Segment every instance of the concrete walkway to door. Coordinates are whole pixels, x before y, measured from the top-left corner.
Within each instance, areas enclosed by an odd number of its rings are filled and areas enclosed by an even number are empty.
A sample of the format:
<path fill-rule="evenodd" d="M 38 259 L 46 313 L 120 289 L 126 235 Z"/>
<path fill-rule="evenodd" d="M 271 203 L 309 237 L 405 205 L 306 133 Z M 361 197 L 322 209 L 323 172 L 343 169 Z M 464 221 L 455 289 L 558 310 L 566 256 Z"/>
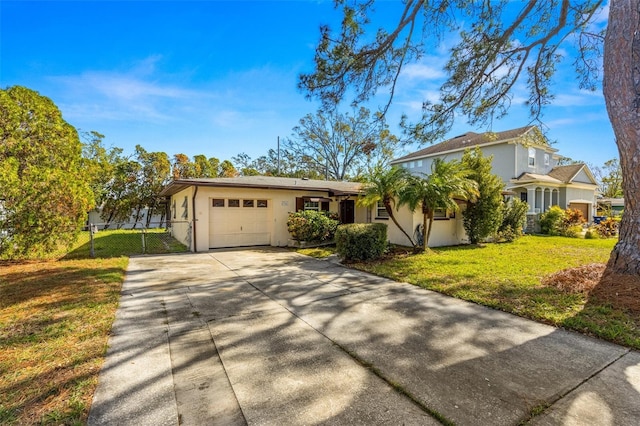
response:
<path fill-rule="evenodd" d="M 275 248 L 258 248 L 193 254 L 136 257 L 130 261 L 106 359 L 89 416 L 89 425 L 135 424 L 140 425 L 309 425 L 322 424 L 355 425 L 432 425 L 447 422 L 463 425 L 516 425 L 536 413 L 530 424 L 549 425 L 637 425 L 640 418 L 640 353 L 622 347 L 410 286 Z"/>

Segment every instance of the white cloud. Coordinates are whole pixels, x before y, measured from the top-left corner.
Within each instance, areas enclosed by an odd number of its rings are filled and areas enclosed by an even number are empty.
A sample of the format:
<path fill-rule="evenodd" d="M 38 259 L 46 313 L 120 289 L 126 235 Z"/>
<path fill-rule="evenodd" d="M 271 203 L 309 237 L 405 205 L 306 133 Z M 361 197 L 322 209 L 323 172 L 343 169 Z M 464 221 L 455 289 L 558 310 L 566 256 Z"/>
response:
<path fill-rule="evenodd" d="M 403 77 L 414 80 L 414 79 L 427 80 L 432 80 L 444 78 L 445 74 L 442 68 L 442 66 L 438 65 L 434 66 L 423 63 L 417 64 L 410 64 L 404 67 L 402 73 Z"/>
<path fill-rule="evenodd" d="M 594 92 L 586 90 L 573 91 L 575 92 L 557 94 L 551 103 L 551 106 L 563 107 L 582 106 L 594 105 L 602 103 L 602 94 L 599 92 Z"/>

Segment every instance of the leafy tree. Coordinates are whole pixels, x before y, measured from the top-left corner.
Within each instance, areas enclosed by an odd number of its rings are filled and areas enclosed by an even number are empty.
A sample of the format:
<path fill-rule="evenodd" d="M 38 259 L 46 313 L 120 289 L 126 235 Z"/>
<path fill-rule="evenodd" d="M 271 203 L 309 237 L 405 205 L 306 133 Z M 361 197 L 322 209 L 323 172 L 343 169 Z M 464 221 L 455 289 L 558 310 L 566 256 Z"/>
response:
<path fill-rule="evenodd" d="M 465 199 L 473 199 L 477 194 L 477 184 L 467 176 L 471 173 L 455 160 L 447 162 L 437 157 L 433 162 L 431 168 L 431 173 L 423 177 L 411 176 L 406 186 L 400 194 L 399 205 L 407 205 L 413 212 L 419 207 L 423 215 L 422 234 L 423 250 L 427 252 L 435 210 L 439 208 L 447 210 L 458 210 L 458 205 L 453 197 L 459 197 Z"/>
<path fill-rule="evenodd" d="M 492 173 L 492 157 L 484 157 L 480 148 L 476 146 L 474 150 L 466 150 L 462 158 L 462 166 L 470 171 L 469 178 L 477 182 L 478 192 L 477 198 L 467 201 L 466 209 L 462 212 L 464 228 L 472 244 L 476 244 L 495 234 L 502 223 L 503 217 L 502 207 L 503 199 L 502 192 L 505 186 L 501 178 Z"/>
<path fill-rule="evenodd" d="M 130 219 L 131 215 L 137 204 L 138 192 L 138 179 L 141 169 L 141 165 L 136 161 L 123 157 L 119 157 L 115 165 L 112 178 L 108 183 L 106 187 L 106 195 L 103 205 L 101 217 L 105 222 L 105 229 L 109 228 L 112 223 L 121 223 L 126 222 Z"/>
<path fill-rule="evenodd" d="M 403 120 L 407 133 L 422 141 L 429 142 L 439 139 L 451 128 L 455 116 L 467 116 L 471 124 L 482 124 L 507 113 L 517 83 L 525 83 L 529 93 L 528 105 L 533 119 L 539 119 L 544 107 L 554 99 L 550 87 L 557 64 L 571 42 L 575 43 L 577 74 L 582 88 L 595 89 L 602 70 L 603 94 L 619 150 L 625 200 L 625 214 L 620 225 L 619 241 L 612 252 L 604 278 L 616 274 L 640 275 L 640 193 L 636 190 L 640 185 L 640 98 L 638 87 L 637 46 L 640 42 L 640 1 L 610 0 L 608 21 L 602 25 L 597 19 L 605 0 L 563 0 L 511 2 L 507 0 L 445 2 L 408 0 L 399 4 L 399 18 L 395 27 L 369 30 L 374 8 L 374 1 L 338 2 L 344 10 L 340 33 L 335 35 L 328 26 L 321 27 L 321 38 L 316 50 L 314 72 L 300 76 L 299 86 L 311 97 L 319 97 L 327 108 L 342 102 L 347 95 L 353 94 L 356 103 L 368 100 L 382 88 L 389 89 L 388 101 L 382 109 L 383 114 L 392 102 L 396 83 L 404 65 L 418 60 L 443 40 L 443 35 L 457 32 L 458 39 L 444 68 L 448 77 L 441 87 L 439 102 L 424 102 L 422 117 L 415 123 Z M 640 294 L 640 286 L 634 286 L 634 294 Z M 613 277 L 608 283 L 615 284 Z"/>
<path fill-rule="evenodd" d="M 390 219 L 407 238 L 411 245 L 415 248 L 416 244 L 406 231 L 402 227 L 398 222 L 394 214 L 395 206 L 396 201 L 404 190 L 410 178 L 410 174 L 405 169 L 396 167 L 384 168 L 379 166 L 372 170 L 365 178 L 364 194 L 357 200 L 358 205 L 369 207 L 377 207 L 378 203 L 382 203 Z"/>
<path fill-rule="evenodd" d="M 376 166 L 386 166 L 392 158 L 399 140 L 389 132 L 388 127 L 379 115 L 372 117 L 370 111 L 366 108 L 362 107 L 355 110 L 352 115 L 340 113 L 335 108 L 327 110 L 320 110 L 313 114 L 308 114 L 300 120 L 299 125 L 294 128 L 292 137 L 284 141 L 285 148 L 299 159 L 312 163 L 314 170 L 324 170 L 327 178 L 331 180 L 342 180 L 360 175 Z"/>
<path fill-rule="evenodd" d="M 506 241 L 513 241 L 521 236 L 526 223 L 526 215 L 529 207 L 527 203 L 517 198 L 515 198 L 503 203 L 501 208 L 503 219 L 498 231 L 498 237 Z"/>
<path fill-rule="evenodd" d="M 60 111 L 52 101 L 35 91 L 19 86 L 15 86 L 0 91 L 0 257 L 38 257 L 61 247 L 70 247 L 84 222 L 87 213 L 94 204 L 89 175 L 82 165 L 82 146 L 77 131 L 63 119 Z"/>
<path fill-rule="evenodd" d="M 281 149 L 280 156 L 274 149 L 269 149 L 266 155 L 253 159 L 245 153 L 241 153 L 232 158 L 233 162 L 239 166 L 241 175 L 263 175 L 268 176 L 291 177 L 315 179 L 325 179 L 324 168 L 318 170 L 315 164 L 310 161 L 308 157 L 297 158 L 294 154 L 285 149 Z"/>
<path fill-rule="evenodd" d="M 238 176 L 238 172 L 232 162 L 228 160 L 224 160 L 221 164 L 220 162 L 220 168 L 218 176 L 221 177 L 233 177 Z"/>
<path fill-rule="evenodd" d="M 195 155 L 192 160 L 185 154 L 174 154 L 171 166 L 173 179 L 209 178 L 235 176 L 235 169 L 232 164 L 228 161 L 221 163 L 219 159 L 215 157 L 208 158 L 203 155 Z"/>
<path fill-rule="evenodd" d="M 108 192 L 109 184 L 114 177 L 116 164 L 121 160 L 122 149 L 113 147 L 109 149 L 105 148 L 102 143 L 105 136 L 95 131 L 81 132 L 81 137 L 85 142 L 83 143 L 82 166 L 89 175 L 89 183 L 93 192 L 95 202 L 97 206 L 102 206 L 108 196 Z"/>
<path fill-rule="evenodd" d="M 206 178 L 213 178 L 218 176 L 220 165 L 220 160 L 215 157 L 206 158 L 206 156 L 200 154 L 193 157 L 193 161 L 195 165 L 197 177 Z"/>
<path fill-rule="evenodd" d="M 184 154 L 180 153 L 178 154 L 174 154 L 173 158 L 172 169 L 172 173 L 173 179 L 187 179 L 199 177 L 197 171 L 197 167 L 195 163 L 191 161 L 189 157 Z"/>
<path fill-rule="evenodd" d="M 623 195 L 623 177 L 621 168 L 618 159 L 614 158 L 605 162 L 603 168 L 595 168 L 594 173 L 599 182 L 601 191 L 603 196 L 609 198 L 621 198 Z"/>
<path fill-rule="evenodd" d="M 135 212 L 134 221 L 136 225 L 140 221 L 143 209 L 148 208 L 145 226 L 149 226 L 152 215 L 158 213 L 163 214 L 165 210 L 160 208 L 159 201 L 157 195 L 168 182 L 171 174 L 171 166 L 169 158 L 167 154 L 163 152 L 148 152 L 141 145 L 136 145 L 136 158 L 141 167 L 137 182 L 137 187 L 135 205 Z"/>

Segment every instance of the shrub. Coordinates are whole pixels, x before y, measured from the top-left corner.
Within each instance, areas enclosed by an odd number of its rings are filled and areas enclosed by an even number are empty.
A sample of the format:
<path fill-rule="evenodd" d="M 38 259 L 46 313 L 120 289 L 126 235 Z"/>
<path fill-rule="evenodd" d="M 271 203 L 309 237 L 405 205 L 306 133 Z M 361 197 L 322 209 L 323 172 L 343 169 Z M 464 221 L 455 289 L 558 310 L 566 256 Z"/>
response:
<path fill-rule="evenodd" d="M 338 221 L 330 218 L 324 213 L 310 210 L 293 213 L 289 213 L 287 224 L 288 230 L 295 241 L 325 241 L 333 239 L 337 227 L 339 223 Z"/>
<path fill-rule="evenodd" d="M 512 200 L 502 205 L 502 212 L 503 218 L 497 234 L 499 239 L 510 242 L 513 241 L 521 236 L 526 222 L 526 215 L 528 208 L 528 204 L 525 202 L 518 199 L 512 199 Z"/>
<path fill-rule="evenodd" d="M 596 231 L 600 237 L 604 238 L 608 238 L 617 235 L 618 230 L 619 222 L 612 218 L 605 219 L 595 226 Z"/>
<path fill-rule="evenodd" d="M 598 239 L 599 236 L 597 230 L 593 228 L 591 228 L 587 230 L 585 234 L 585 239 Z"/>
<path fill-rule="evenodd" d="M 567 209 L 566 211 L 557 206 L 552 206 L 549 210 L 541 215 L 540 220 L 541 232 L 550 235 L 559 235 L 569 237 L 577 237 L 582 230 L 582 224 L 586 222 L 581 212 L 576 209 Z"/>
<path fill-rule="evenodd" d="M 561 235 L 566 237 L 577 238 L 581 233 L 583 229 L 581 225 L 570 225 L 572 226 L 563 227 Z"/>
<path fill-rule="evenodd" d="M 335 236 L 337 253 L 346 261 L 364 260 L 370 260 L 378 258 L 383 254 L 387 246 L 387 225 L 379 223 L 370 223 L 368 224 L 348 224 L 340 225 L 337 230 Z"/>
<path fill-rule="evenodd" d="M 557 206 L 553 206 L 546 212 L 540 215 L 540 225 L 542 234 L 555 235 L 562 235 L 562 229 L 563 225 L 564 213 L 563 209 Z"/>
<path fill-rule="evenodd" d="M 583 216 L 581 211 L 577 209 L 567 209 L 564 213 L 563 221 L 563 225 L 568 228 L 569 227 L 582 224 L 586 222 L 585 218 Z"/>

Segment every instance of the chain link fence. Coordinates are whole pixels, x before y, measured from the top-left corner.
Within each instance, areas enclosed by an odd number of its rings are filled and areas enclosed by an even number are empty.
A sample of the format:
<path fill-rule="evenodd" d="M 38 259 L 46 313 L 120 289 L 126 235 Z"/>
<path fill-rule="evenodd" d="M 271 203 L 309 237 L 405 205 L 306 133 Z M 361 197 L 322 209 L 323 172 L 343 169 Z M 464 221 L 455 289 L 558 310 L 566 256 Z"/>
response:
<path fill-rule="evenodd" d="M 189 249 L 173 237 L 171 230 L 172 225 L 184 222 L 178 221 L 163 222 L 137 223 L 88 223 L 80 235 L 74 250 L 66 256 L 70 258 L 90 257 L 94 258 L 137 255 L 142 254 L 156 254 L 185 252 Z"/>

